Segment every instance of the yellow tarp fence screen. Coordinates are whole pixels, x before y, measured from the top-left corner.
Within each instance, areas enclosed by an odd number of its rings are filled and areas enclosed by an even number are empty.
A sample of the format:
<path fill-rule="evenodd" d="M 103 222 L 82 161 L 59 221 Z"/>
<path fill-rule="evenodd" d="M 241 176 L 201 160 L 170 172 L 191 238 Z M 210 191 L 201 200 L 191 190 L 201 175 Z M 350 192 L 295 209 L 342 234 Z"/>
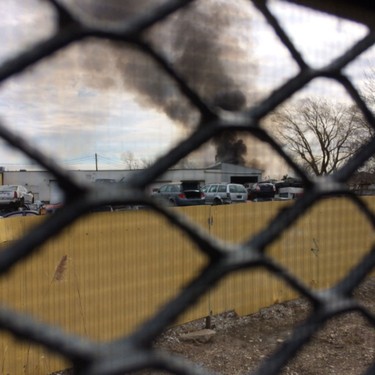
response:
<path fill-rule="evenodd" d="M 62 329 L 100 341 L 106 341 L 131 332 L 178 292 L 207 263 L 207 259 L 196 249 L 186 236 L 160 216 L 148 210 L 95 213 L 81 219 L 57 237 L 47 242 L 40 251 L 14 267 L 0 282 L 1 302 L 12 308 L 29 313 L 36 319 L 59 325 Z M 374 240 L 374 234 L 369 223 L 352 203 L 344 198 L 323 199 L 266 250 L 268 254 L 313 288 L 326 288 L 339 280 L 368 252 Z M 296 293 L 275 276 L 261 268 L 231 274 L 184 314 L 177 324 L 230 310 L 242 315 L 253 313 L 263 307 L 298 297 Z M 193 221 L 213 236 L 230 243 L 241 243 L 263 228 L 288 202 L 249 203 L 244 204 L 179 208 Z M 17 342 L 3 331 L 0 335 L 0 373 L 5 374 L 45 374 L 71 366 L 34 345 Z M 0 220 L 0 246 L 5 247 L 28 231 L 41 220 L 48 220 L 48 216 L 34 217 L 17 217 Z M 375 209 L 375 197 L 363 198 Z"/>

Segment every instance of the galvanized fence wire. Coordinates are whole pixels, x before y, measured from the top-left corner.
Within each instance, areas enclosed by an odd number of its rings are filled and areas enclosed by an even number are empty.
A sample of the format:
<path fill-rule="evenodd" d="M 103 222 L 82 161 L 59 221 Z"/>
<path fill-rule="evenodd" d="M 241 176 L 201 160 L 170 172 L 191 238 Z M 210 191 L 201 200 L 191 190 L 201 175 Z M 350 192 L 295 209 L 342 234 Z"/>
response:
<path fill-rule="evenodd" d="M 74 42 L 93 37 L 113 40 L 132 44 L 150 56 L 178 86 L 181 91 L 201 114 L 201 123 L 189 136 L 160 158 L 152 165 L 130 179 L 127 189 L 116 187 L 112 188 L 110 203 L 105 191 L 96 191 L 75 181 L 68 172 L 25 139 L 0 123 L 0 137 L 32 159 L 55 177 L 65 194 L 65 207 L 13 244 L 0 253 L 0 271 L 3 276 L 12 266 L 38 251 L 47 240 L 57 234 L 95 206 L 107 203 L 146 204 L 183 231 L 209 259 L 208 265 L 176 296 L 131 335 L 109 343 L 99 344 L 82 337 L 77 337 L 49 324 L 35 321 L 32 317 L 2 306 L 0 310 L 0 327 L 17 337 L 45 347 L 68 359 L 73 365 L 76 374 L 122 374 L 146 368 L 163 369 L 176 374 L 208 374 L 206 370 L 199 368 L 192 363 L 158 351 L 152 347 L 153 341 L 199 298 L 227 275 L 238 270 L 262 266 L 282 279 L 292 288 L 312 302 L 313 311 L 307 320 L 295 329 L 293 335 L 274 353 L 261 364 L 255 374 L 277 374 L 330 318 L 349 311 L 358 311 L 375 327 L 375 316 L 360 305 L 352 295 L 355 289 L 375 267 L 375 247 L 339 282 L 328 290 L 320 291 L 312 290 L 285 268 L 267 255 L 266 249 L 303 215 L 309 209 L 324 197 L 339 194 L 347 196 L 375 227 L 375 215 L 362 200 L 348 189 L 346 182 L 358 168 L 375 154 L 375 138 L 370 139 L 346 164 L 331 175 L 313 179 L 294 161 L 286 153 L 267 131 L 258 126 L 261 120 L 291 96 L 316 78 L 325 77 L 341 84 L 359 108 L 370 125 L 375 129 L 375 119 L 373 113 L 344 72 L 344 68 L 375 44 L 375 32 L 370 29 L 364 38 L 353 45 L 332 62 L 320 68 L 314 68 L 307 63 L 270 10 L 266 1 L 252 1 L 265 17 L 298 66 L 299 72 L 254 107 L 244 111 L 225 114 L 214 112 L 199 95 L 173 68 L 160 52 L 143 38 L 142 32 L 177 11 L 189 5 L 192 1 L 170 1 L 138 15 L 121 25 L 101 24 L 78 12 L 73 13 L 56 0 L 50 0 L 57 13 L 57 32 L 47 40 L 23 52 L 0 66 L 0 81 L 4 82 L 36 63 Z M 169 168 L 211 139 L 224 131 L 242 131 L 270 144 L 273 148 L 303 179 L 306 190 L 304 196 L 278 214 L 269 225 L 240 245 L 225 244 L 210 236 L 176 211 L 161 207 L 143 193 L 144 189 Z M 375 13 L 370 5 L 363 5 L 366 11 Z M 375 363 L 367 372 L 374 373 Z"/>

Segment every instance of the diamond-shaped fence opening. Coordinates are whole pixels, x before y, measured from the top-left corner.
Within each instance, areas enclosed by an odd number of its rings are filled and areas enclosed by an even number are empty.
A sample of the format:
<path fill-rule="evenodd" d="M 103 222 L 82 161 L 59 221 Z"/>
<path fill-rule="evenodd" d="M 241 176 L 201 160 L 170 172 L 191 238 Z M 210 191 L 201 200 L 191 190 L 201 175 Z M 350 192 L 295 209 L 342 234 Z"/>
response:
<path fill-rule="evenodd" d="M 239 270 L 247 273 L 262 267 L 279 278 L 292 291 L 307 298 L 314 308 L 313 313 L 276 352 L 266 359 L 256 373 L 276 375 L 329 319 L 347 311 L 357 310 L 375 326 L 374 317 L 352 297 L 353 290 L 374 270 L 375 254 L 371 235 L 375 222 L 373 202 L 358 196 L 347 184 L 365 167 L 371 168 L 375 147 L 371 69 L 367 68 L 368 84 L 356 80 L 357 71 L 370 59 L 375 39 L 373 28 L 374 6 L 365 1 L 350 2 L 270 1 L 173 1 L 107 2 L 90 1 L 77 5 L 69 1 L 52 0 L 39 3 L 46 23 L 31 41 L 23 31 L 21 47 L 13 46 L 4 55 L 0 71 L 0 79 L 7 91 L 12 78 L 22 86 L 48 72 L 54 85 L 60 79 L 71 84 L 70 72 L 74 67 L 69 54 L 81 54 L 84 68 L 81 75 L 86 88 L 78 93 L 88 101 L 100 90 L 102 107 L 117 113 L 125 122 L 129 115 L 121 104 L 112 104 L 126 90 L 137 95 L 139 108 L 154 108 L 147 116 L 165 115 L 164 120 L 177 122 L 181 130 L 173 147 L 166 147 L 157 159 L 130 177 L 124 186 L 88 186 L 75 179 L 52 152 L 28 132 L 27 125 L 19 124 L 19 116 L 0 118 L 0 138 L 54 176 L 64 195 L 64 207 L 3 248 L 0 254 L 0 272 L 4 275 L 21 265 L 34 254 L 43 253 L 52 237 L 65 232 L 84 215 L 102 204 L 143 205 L 151 208 L 184 236 L 205 259 L 196 273 L 186 278 L 186 284 L 131 333 L 98 343 L 85 336 L 84 327 L 77 333 L 63 330 L 18 308 L 0 307 L 0 325 L 3 330 L 32 344 L 52 351 L 73 365 L 76 374 L 124 374 L 151 367 L 179 374 L 198 374 L 202 371 L 171 355 L 161 354 L 152 348 L 153 341 L 202 297 L 215 288 L 229 275 Z M 219 162 L 223 152 L 231 151 L 231 160 L 241 164 L 247 151 L 249 160 L 260 163 L 251 143 L 248 151 L 241 135 L 248 136 L 265 146 L 297 175 L 304 187 L 304 195 L 268 215 L 265 225 L 253 227 L 240 242 L 236 232 L 218 231 L 212 216 L 222 208 L 213 206 L 206 223 L 192 211 L 188 216 L 155 203 L 145 191 L 170 168 L 182 162 L 195 151 L 212 147 Z M 345 95 L 351 103 L 337 115 L 326 102 L 320 103 L 319 111 L 315 114 L 316 102 L 294 100 L 303 89 L 313 98 L 321 81 L 325 98 Z M 75 135 L 81 132 L 89 137 L 89 126 L 80 124 L 71 111 L 72 99 L 63 98 L 62 103 L 72 136 L 69 144 L 75 148 Z M 337 227 L 334 233 L 321 233 L 315 226 L 320 214 L 328 222 L 340 218 L 354 233 L 350 240 Z M 283 257 L 289 252 L 308 252 L 315 262 L 306 273 L 302 266 L 289 263 Z M 318 33 L 310 39 L 298 32 L 302 24 L 317 31 L 326 22 L 330 28 L 330 38 Z M 30 114 L 28 104 L 43 99 L 36 86 L 35 98 L 27 102 L 26 93 L 19 92 L 18 110 Z M 338 277 L 333 286 L 325 281 L 326 264 L 336 262 L 332 257 L 337 257 Z M 358 257 L 347 264 L 341 258 L 349 246 L 359 246 Z M 332 196 L 351 202 L 347 212 L 341 212 L 336 200 L 325 205 L 325 198 Z M 93 103 L 87 112 L 91 123 L 105 121 Z M 337 142 L 327 155 L 311 158 L 318 147 L 331 147 L 333 133 Z M 58 254 L 56 272 L 71 261 L 65 254 Z M 304 5 L 328 12 L 315 20 Z M 314 127 L 307 119 L 313 118 L 318 125 L 324 116 L 333 126 Z M 60 64 L 67 67 L 61 77 L 54 77 L 52 67 Z M 340 30 L 349 23 L 353 29 L 348 40 Z M 81 299 L 78 278 L 73 284 L 77 298 Z M 293 126 L 302 119 L 306 120 L 307 129 Z M 62 273 L 52 275 L 51 282 L 63 280 Z M 132 154 L 127 154 L 127 165 L 132 167 Z M 48 95 L 58 101 L 52 86 Z M 99 74 L 103 67 L 114 76 Z M 152 234 L 144 233 L 144 247 Z M 311 237 L 301 239 L 300 234 L 307 231 Z M 25 31 L 29 21 L 24 10 Z M 68 270 L 74 282 L 74 267 Z M 348 152 L 348 140 L 355 152 Z M 114 238 L 110 246 L 119 246 Z M 108 261 L 103 255 L 99 263 Z M 284 147 L 288 139 L 292 146 Z"/>

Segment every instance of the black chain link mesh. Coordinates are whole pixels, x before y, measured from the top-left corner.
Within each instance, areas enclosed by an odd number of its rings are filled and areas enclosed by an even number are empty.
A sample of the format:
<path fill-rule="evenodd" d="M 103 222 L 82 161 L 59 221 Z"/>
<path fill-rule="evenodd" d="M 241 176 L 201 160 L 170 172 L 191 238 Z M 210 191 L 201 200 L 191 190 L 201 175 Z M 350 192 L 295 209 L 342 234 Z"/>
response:
<path fill-rule="evenodd" d="M 201 115 L 201 124 L 191 134 L 144 171 L 130 178 L 127 191 L 113 187 L 111 203 L 150 205 L 174 225 L 181 228 L 210 260 L 209 265 L 174 298 L 130 336 L 106 344 L 97 344 L 82 337 L 77 337 L 2 306 L 0 310 L 0 327 L 18 337 L 44 346 L 71 361 L 77 374 L 122 374 L 145 368 L 159 368 L 178 374 L 202 374 L 207 372 L 171 355 L 162 354 L 153 349 L 151 344 L 177 317 L 228 273 L 241 269 L 248 269 L 261 265 L 281 278 L 292 288 L 312 302 L 313 310 L 309 317 L 278 350 L 263 362 L 255 374 L 276 374 L 329 319 L 344 312 L 359 311 L 375 327 L 375 317 L 357 303 L 352 294 L 355 289 L 373 269 L 375 264 L 375 248 L 370 249 L 367 255 L 339 282 L 328 290 L 315 292 L 265 254 L 265 249 L 301 216 L 324 196 L 339 194 L 347 196 L 367 218 L 373 228 L 375 224 L 375 215 L 359 197 L 349 191 L 346 182 L 358 168 L 374 155 L 375 145 L 374 137 L 352 158 L 341 168 L 331 175 L 312 180 L 280 147 L 270 134 L 259 126 L 259 122 L 279 105 L 310 82 L 319 77 L 329 78 L 341 84 L 360 109 L 370 125 L 375 129 L 375 120 L 373 114 L 343 71 L 346 66 L 375 44 L 375 33 L 371 31 L 332 62 L 318 69 L 312 68 L 301 56 L 270 11 L 265 1 L 252 1 L 268 21 L 299 67 L 299 72 L 253 108 L 229 116 L 214 112 L 178 74 L 157 50 L 142 37 L 142 32 L 192 2 L 187 0 L 169 1 L 153 8 L 118 27 L 96 24 L 82 14 L 74 15 L 55 0 L 50 0 L 58 15 L 58 30 L 51 38 L 23 52 L 0 67 L 0 78 L 2 82 L 21 72 L 31 65 L 75 42 L 91 37 L 107 39 L 133 44 L 151 57 L 177 84 L 182 92 Z M 178 213 L 158 206 L 143 193 L 144 188 L 180 160 L 218 134 L 227 131 L 243 131 L 269 143 L 274 149 L 304 179 L 305 191 L 303 197 L 278 214 L 268 226 L 233 251 L 202 232 Z M 66 196 L 65 207 L 32 231 L 0 253 L 0 271 L 2 275 L 15 264 L 39 250 L 40 246 L 93 207 L 108 202 L 107 195 L 100 191 L 95 192 L 73 180 L 66 171 L 31 144 L 0 123 L 0 137 L 24 153 L 51 173 L 64 191 Z M 373 11 L 371 4 L 357 4 L 367 12 Z M 375 374 L 375 363 L 366 373 Z"/>

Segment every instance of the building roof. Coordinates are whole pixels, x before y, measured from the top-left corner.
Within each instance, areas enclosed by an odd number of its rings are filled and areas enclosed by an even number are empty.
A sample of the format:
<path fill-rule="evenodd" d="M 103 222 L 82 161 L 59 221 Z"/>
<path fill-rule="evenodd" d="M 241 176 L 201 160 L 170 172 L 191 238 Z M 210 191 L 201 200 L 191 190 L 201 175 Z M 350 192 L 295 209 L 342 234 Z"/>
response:
<path fill-rule="evenodd" d="M 227 163 L 220 162 L 206 168 L 208 170 L 215 170 L 228 171 L 240 173 L 249 173 L 260 174 L 265 171 L 260 169 L 245 166 Z"/>

